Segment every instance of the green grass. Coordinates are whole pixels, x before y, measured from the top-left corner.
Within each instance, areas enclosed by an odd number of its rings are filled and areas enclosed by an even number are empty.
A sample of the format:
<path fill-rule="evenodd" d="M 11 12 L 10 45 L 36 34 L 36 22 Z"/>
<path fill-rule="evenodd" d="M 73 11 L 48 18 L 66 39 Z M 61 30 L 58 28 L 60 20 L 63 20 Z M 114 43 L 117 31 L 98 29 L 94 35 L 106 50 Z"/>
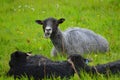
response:
<path fill-rule="evenodd" d="M 57 58 L 51 57 L 50 56 L 50 52 L 53 45 L 49 39 L 44 39 L 43 36 L 43 32 L 42 27 L 35 23 L 36 18 L 37 19 L 44 19 L 50 17 L 60 18 L 63 17 L 67 20 L 62 24 L 60 25 L 60 29 L 64 31 L 64 30 L 70 26 L 76 26 L 90 29 L 103 36 L 109 41 L 110 47 L 110 51 L 106 54 L 89 54 L 85 55 L 85 57 L 92 58 L 94 61 L 89 64 L 91 65 L 95 65 L 99 63 L 105 63 L 116 60 L 120 59 L 120 0 L 28 0 L 0 0 L 0 80 L 13 80 L 13 77 L 6 77 L 5 75 L 9 69 L 9 67 L 8 63 L 10 59 L 10 54 L 16 50 L 19 49 L 19 50 L 27 52 L 28 51 L 32 51 L 34 55 L 35 54 L 41 54 L 45 56 L 54 60 L 64 60 L 67 58 L 58 56 Z M 120 78 L 118 75 L 111 75 L 108 77 L 102 76 L 104 75 L 97 76 L 93 76 L 93 77 L 88 74 L 83 72 L 81 78 L 83 80 L 119 80 Z M 70 79 L 72 80 L 77 80 L 78 78 L 76 74 L 75 76 Z M 22 79 L 25 80 L 25 78 Z"/>

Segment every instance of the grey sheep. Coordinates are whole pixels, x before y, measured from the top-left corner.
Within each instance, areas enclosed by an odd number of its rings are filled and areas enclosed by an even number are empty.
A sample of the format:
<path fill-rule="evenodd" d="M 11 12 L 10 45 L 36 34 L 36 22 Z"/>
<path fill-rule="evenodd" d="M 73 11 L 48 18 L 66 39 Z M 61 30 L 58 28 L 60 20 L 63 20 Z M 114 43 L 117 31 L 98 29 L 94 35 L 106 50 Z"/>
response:
<path fill-rule="evenodd" d="M 51 56 L 56 56 L 58 52 L 59 53 L 66 53 L 68 55 L 75 54 L 73 53 L 81 54 L 81 55 L 85 53 L 95 53 L 99 52 L 104 53 L 108 51 L 109 47 L 108 41 L 103 37 L 101 35 L 97 34 L 94 32 L 90 30 L 82 28 L 70 28 L 67 30 L 63 32 L 61 32 L 61 31 L 58 27 L 58 25 L 64 22 L 65 20 L 64 18 L 58 19 L 58 20 L 54 18 L 48 18 L 44 20 L 36 20 L 36 24 L 37 23 L 44 26 L 43 27 L 44 34 L 46 38 L 50 38 L 54 46 L 54 47 L 51 52 Z"/>

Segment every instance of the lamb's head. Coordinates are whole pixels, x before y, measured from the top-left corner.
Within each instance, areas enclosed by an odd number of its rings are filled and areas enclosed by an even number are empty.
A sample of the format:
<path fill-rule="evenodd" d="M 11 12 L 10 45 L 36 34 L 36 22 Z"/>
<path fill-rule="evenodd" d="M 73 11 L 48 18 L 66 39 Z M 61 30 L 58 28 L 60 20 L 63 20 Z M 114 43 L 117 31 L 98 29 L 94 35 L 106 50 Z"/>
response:
<path fill-rule="evenodd" d="M 68 57 L 68 62 L 72 63 L 71 62 L 75 65 L 75 66 L 77 69 L 86 67 L 87 66 L 86 61 L 90 62 L 89 61 L 89 60 L 82 57 L 81 55 L 77 54 L 73 54 Z"/>
<path fill-rule="evenodd" d="M 66 20 L 63 18 L 61 18 L 57 20 L 58 19 L 52 18 L 48 18 L 44 20 L 36 20 L 36 24 L 37 23 L 41 25 L 43 25 L 43 28 L 44 34 L 46 38 L 50 38 L 52 34 L 56 34 L 56 33 L 58 29 L 58 25 L 64 22 Z"/>
<path fill-rule="evenodd" d="M 9 62 L 10 67 L 12 67 L 23 64 L 27 61 L 27 57 L 31 55 L 32 54 L 22 52 L 20 51 L 16 51 L 12 53 L 11 56 L 11 60 Z"/>
<path fill-rule="evenodd" d="M 15 73 L 16 74 L 15 68 L 16 69 L 18 67 L 20 67 L 24 65 L 25 63 L 26 65 L 27 57 L 28 56 L 32 55 L 30 54 L 19 51 L 16 51 L 12 53 L 11 56 L 11 60 L 9 62 L 10 69 L 9 70 L 7 73 L 7 76 L 11 76 Z"/>

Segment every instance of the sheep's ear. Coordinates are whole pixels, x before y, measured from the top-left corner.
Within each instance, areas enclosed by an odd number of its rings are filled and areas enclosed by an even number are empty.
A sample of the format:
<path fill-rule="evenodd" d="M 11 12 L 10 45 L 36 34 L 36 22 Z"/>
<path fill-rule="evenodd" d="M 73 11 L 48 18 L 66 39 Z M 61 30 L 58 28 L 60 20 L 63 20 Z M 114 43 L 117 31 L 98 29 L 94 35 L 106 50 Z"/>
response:
<path fill-rule="evenodd" d="M 35 20 L 35 22 L 42 25 L 43 23 L 43 21 L 41 20 Z"/>
<path fill-rule="evenodd" d="M 58 21 L 59 24 L 63 23 L 65 20 L 64 18 L 60 18 Z"/>

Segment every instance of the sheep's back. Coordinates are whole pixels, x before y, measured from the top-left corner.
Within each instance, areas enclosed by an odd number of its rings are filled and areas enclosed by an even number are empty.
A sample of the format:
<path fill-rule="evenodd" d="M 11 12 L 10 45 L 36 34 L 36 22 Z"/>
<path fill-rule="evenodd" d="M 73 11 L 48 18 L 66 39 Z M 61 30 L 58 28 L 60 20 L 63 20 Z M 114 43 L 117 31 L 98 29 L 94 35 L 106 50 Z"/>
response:
<path fill-rule="evenodd" d="M 67 46 L 68 53 L 79 53 L 83 54 L 81 53 L 97 52 L 99 51 L 100 52 L 105 52 L 107 50 L 108 46 L 108 42 L 105 40 L 107 39 L 105 39 L 101 36 L 90 30 L 82 28 L 70 28 L 63 33 L 67 43 L 68 48 Z"/>

